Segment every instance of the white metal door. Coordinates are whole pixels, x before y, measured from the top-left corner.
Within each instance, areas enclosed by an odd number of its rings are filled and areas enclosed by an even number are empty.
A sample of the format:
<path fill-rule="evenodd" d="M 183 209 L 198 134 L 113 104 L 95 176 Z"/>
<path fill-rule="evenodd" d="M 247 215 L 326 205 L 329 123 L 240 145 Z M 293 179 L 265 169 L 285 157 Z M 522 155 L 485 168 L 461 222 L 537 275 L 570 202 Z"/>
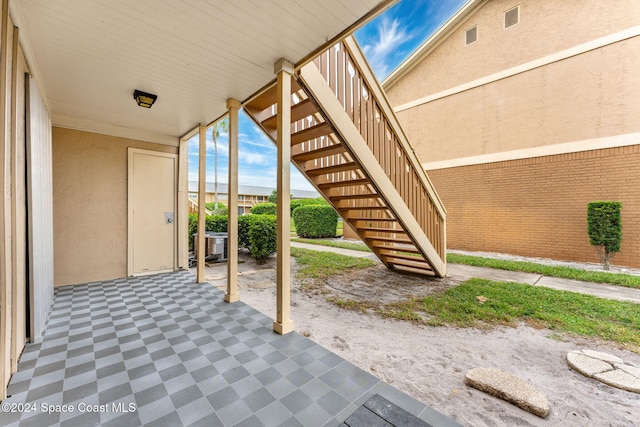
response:
<path fill-rule="evenodd" d="M 177 155 L 130 148 L 129 153 L 128 207 L 129 211 L 129 254 L 128 271 L 129 275 L 140 275 L 174 270 L 176 265 L 176 228 L 175 224 Z"/>

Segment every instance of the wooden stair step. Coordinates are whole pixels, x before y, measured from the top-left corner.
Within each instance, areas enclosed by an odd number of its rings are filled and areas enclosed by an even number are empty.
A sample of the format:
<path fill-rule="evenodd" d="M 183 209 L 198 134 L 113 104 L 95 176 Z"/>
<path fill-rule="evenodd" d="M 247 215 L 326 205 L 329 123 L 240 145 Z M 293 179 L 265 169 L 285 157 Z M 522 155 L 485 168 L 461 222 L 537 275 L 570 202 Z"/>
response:
<path fill-rule="evenodd" d="M 386 206 L 336 206 L 336 209 L 343 211 L 356 210 L 386 210 L 390 209 Z"/>
<path fill-rule="evenodd" d="M 308 98 L 301 101 L 296 104 L 292 105 L 291 112 L 291 123 L 295 122 L 318 112 L 318 110 L 314 103 Z M 276 129 L 277 125 L 277 114 L 262 121 L 261 123 L 263 127 L 272 129 Z"/>
<path fill-rule="evenodd" d="M 262 111 L 269 107 L 278 102 L 278 97 L 277 84 L 274 84 L 261 93 L 253 99 L 247 103 L 248 106 L 257 110 Z M 292 79 L 291 86 L 291 92 L 294 93 L 302 89 L 301 88 L 300 85 L 296 79 Z"/>
<path fill-rule="evenodd" d="M 357 217 L 352 217 L 348 219 L 351 221 L 363 221 L 372 222 L 379 221 L 392 222 L 390 221 L 396 222 L 397 220 L 396 219 L 392 217 L 381 218 L 377 218 Z"/>
<path fill-rule="evenodd" d="M 414 261 L 423 261 L 421 254 L 416 254 L 417 256 L 412 255 L 405 253 L 406 254 L 401 253 L 397 253 L 386 251 L 380 251 L 380 255 L 386 257 L 397 259 L 400 259 Z M 406 252 L 408 251 L 403 251 Z"/>
<path fill-rule="evenodd" d="M 367 193 L 363 194 L 344 195 L 336 196 L 329 196 L 329 199 L 333 201 L 348 200 L 379 199 L 380 195 L 376 193 Z"/>
<path fill-rule="evenodd" d="M 371 181 L 367 178 L 360 178 L 357 179 L 341 181 L 326 183 L 319 184 L 318 187 L 321 190 L 325 190 L 338 187 L 360 186 L 365 185 L 371 184 Z"/>
<path fill-rule="evenodd" d="M 291 135 L 291 144 L 295 145 L 314 139 L 331 134 L 333 131 L 328 123 L 324 122 L 308 128 L 297 132 Z"/>
<path fill-rule="evenodd" d="M 381 227 L 357 227 L 356 226 L 357 230 L 368 231 L 372 231 L 390 233 L 402 234 L 406 234 L 406 232 L 402 229 L 397 229 Z"/>
<path fill-rule="evenodd" d="M 352 170 L 356 170 L 358 168 L 355 162 L 347 162 L 342 164 L 330 166 L 311 169 L 304 171 L 309 176 L 317 176 L 327 174 Z"/>
<path fill-rule="evenodd" d="M 341 154 L 345 153 L 346 151 L 345 147 L 341 144 L 336 144 L 315 150 L 302 152 L 291 157 L 297 162 L 302 162 L 319 158 L 329 156 Z"/>
<path fill-rule="evenodd" d="M 399 259 L 391 261 L 387 260 L 387 263 L 394 265 L 396 265 L 417 269 L 424 270 L 433 271 L 433 269 L 427 262 L 423 261 L 423 262 L 416 261 L 402 260 Z"/>
<path fill-rule="evenodd" d="M 385 245 L 374 245 L 375 248 L 382 251 L 383 250 L 395 251 L 402 252 L 406 252 L 410 253 L 421 254 L 421 252 L 414 246 L 405 246 Z"/>
<path fill-rule="evenodd" d="M 365 236 L 363 237 L 367 240 L 382 241 L 395 243 L 412 244 L 412 241 L 408 239 L 404 239 L 392 237 L 382 236 Z"/>

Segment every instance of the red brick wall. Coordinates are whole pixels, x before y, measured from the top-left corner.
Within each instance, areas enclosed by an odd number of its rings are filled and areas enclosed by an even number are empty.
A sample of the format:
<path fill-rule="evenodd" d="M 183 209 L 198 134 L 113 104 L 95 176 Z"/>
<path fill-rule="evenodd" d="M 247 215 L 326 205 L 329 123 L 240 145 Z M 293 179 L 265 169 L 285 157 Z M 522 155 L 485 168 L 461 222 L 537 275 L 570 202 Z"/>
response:
<path fill-rule="evenodd" d="M 621 250 L 612 261 L 614 265 L 640 267 L 640 145 L 626 147 L 598 150 L 428 171 L 430 177 L 447 210 L 447 246 L 452 249 L 499 252 L 520 255 L 589 262 L 599 262 L 588 240 L 586 214 L 588 202 L 599 200 L 622 201 L 623 236 Z"/>

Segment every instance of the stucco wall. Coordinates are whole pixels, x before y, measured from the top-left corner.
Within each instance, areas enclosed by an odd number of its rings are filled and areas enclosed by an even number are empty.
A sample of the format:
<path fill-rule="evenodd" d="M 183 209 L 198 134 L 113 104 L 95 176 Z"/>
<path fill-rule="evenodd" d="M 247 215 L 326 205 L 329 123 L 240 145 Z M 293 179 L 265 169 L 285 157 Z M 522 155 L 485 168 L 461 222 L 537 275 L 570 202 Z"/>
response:
<path fill-rule="evenodd" d="M 414 107 L 397 113 L 399 119 L 422 162 L 430 162 L 542 146 L 573 142 L 636 132 L 640 131 L 640 75 L 640 37 L 636 37 L 538 68 Z"/>
<path fill-rule="evenodd" d="M 588 240 L 586 219 L 588 202 L 599 200 L 622 201 L 623 236 L 621 250 L 613 260 L 613 264 L 625 266 L 640 267 L 640 193 L 637 185 L 640 181 L 640 145 L 591 151 L 429 171 L 427 171 L 447 209 L 448 248 L 475 251 L 479 250 L 587 262 L 599 262 Z"/>
<path fill-rule="evenodd" d="M 386 89 L 393 105 L 404 104 L 417 98 L 431 94 L 552 54 L 637 25 L 640 21 L 640 8 L 637 0 L 602 1 L 598 0 L 490 0 L 479 10 L 470 16 L 432 52 L 399 81 Z M 504 12 L 520 4 L 520 23 L 504 30 Z M 465 31 L 474 25 L 478 25 L 478 42 L 466 46 L 464 42 Z"/>
<path fill-rule="evenodd" d="M 131 147 L 177 154 L 179 148 L 146 142 L 55 127 L 53 131 L 53 186 L 54 208 L 54 251 L 55 273 L 54 282 L 56 286 L 125 277 L 127 273 L 127 148 Z"/>

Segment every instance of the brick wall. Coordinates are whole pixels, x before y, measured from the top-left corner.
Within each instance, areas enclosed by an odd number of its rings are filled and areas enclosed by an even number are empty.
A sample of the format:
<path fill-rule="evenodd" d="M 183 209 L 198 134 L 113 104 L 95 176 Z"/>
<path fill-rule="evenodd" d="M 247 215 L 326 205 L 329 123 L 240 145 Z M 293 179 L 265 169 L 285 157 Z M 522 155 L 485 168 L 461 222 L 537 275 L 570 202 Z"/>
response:
<path fill-rule="evenodd" d="M 611 262 L 616 265 L 640 267 L 640 145 L 626 147 L 598 150 L 428 171 L 430 177 L 447 210 L 447 246 L 452 249 L 499 252 L 520 255 L 589 262 L 599 262 L 588 240 L 586 214 L 588 202 L 598 200 L 622 201 L 623 236 L 621 250 Z"/>

